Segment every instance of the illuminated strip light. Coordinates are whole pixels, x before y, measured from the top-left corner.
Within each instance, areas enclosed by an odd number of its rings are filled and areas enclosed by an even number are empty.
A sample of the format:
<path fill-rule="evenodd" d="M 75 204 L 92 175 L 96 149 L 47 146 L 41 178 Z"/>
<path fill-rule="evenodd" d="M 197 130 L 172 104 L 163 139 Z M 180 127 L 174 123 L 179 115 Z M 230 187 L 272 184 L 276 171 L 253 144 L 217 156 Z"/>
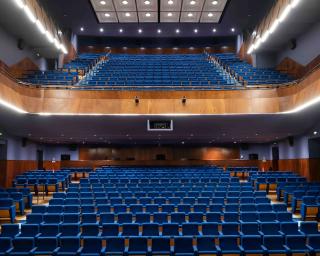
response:
<path fill-rule="evenodd" d="M 281 112 L 281 114 L 288 114 L 297 113 L 302 111 L 307 108 L 312 106 L 320 102 L 320 96 L 318 97 L 317 97 L 293 109 L 288 111 Z"/>
<path fill-rule="evenodd" d="M 22 9 L 23 9 L 25 5 L 24 4 L 23 0 L 14 0 L 18 7 Z"/>
<path fill-rule="evenodd" d="M 292 0 L 291 3 L 290 3 L 287 5 L 279 16 L 270 27 L 256 42 L 251 45 L 250 46 L 247 52 L 247 54 L 251 54 L 253 51 L 258 49 L 262 43 L 266 42 L 270 35 L 274 33 L 280 24 L 281 23 L 286 19 L 292 10 L 293 9 L 299 4 L 301 0 Z"/>
<path fill-rule="evenodd" d="M 5 106 L 5 107 L 14 111 L 21 114 L 24 114 L 29 113 L 24 110 L 8 102 L 1 99 L 0 100 L 0 105 Z"/>

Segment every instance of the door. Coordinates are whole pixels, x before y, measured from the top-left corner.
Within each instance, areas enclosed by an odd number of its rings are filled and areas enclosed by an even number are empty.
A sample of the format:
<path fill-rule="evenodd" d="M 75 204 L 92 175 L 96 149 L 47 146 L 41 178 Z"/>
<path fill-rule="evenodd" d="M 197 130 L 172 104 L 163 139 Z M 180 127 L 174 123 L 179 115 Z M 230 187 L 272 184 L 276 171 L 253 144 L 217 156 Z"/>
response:
<path fill-rule="evenodd" d="M 277 147 L 272 147 L 272 168 L 274 171 L 278 171 L 279 167 L 279 148 Z"/>

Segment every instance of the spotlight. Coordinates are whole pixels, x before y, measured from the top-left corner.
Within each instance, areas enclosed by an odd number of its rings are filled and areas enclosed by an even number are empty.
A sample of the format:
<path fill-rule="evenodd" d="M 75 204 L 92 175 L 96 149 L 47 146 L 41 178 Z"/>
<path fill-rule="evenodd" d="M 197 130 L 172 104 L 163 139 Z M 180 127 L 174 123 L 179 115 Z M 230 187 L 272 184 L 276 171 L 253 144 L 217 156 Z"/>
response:
<path fill-rule="evenodd" d="M 218 3 L 218 1 L 214 1 L 213 0 L 212 5 L 217 5 Z"/>
<path fill-rule="evenodd" d="M 140 33 L 142 33 L 142 29 L 138 29 L 138 33 L 142 34 Z"/>
<path fill-rule="evenodd" d="M 145 15 L 146 17 L 150 17 L 152 15 L 150 13 L 146 13 Z"/>
<path fill-rule="evenodd" d="M 125 0 L 123 1 L 122 2 L 123 5 L 127 5 L 128 3 L 129 2 Z"/>
<path fill-rule="evenodd" d="M 208 17 L 213 17 L 213 13 L 208 13 Z"/>
<path fill-rule="evenodd" d="M 235 28 L 231 28 L 231 32 L 235 32 Z"/>
<path fill-rule="evenodd" d="M 139 104 L 139 97 L 137 96 L 135 96 L 135 103 L 136 105 Z"/>
<path fill-rule="evenodd" d="M 106 1 L 100 1 L 101 6 L 102 5 L 106 5 Z"/>
<path fill-rule="evenodd" d="M 313 134 L 316 135 L 319 133 L 316 131 L 314 131 Z"/>
<path fill-rule="evenodd" d="M 146 5 L 149 5 L 150 3 L 151 2 L 147 0 L 143 3 Z"/>
<path fill-rule="evenodd" d="M 109 13 L 105 13 L 105 17 L 110 17 L 110 14 Z"/>
<path fill-rule="evenodd" d="M 81 31 L 83 32 L 84 31 L 84 27 L 81 27 L 80 30 Z"/>
<path fill-rule="evenodd" d="M 127 17 L 130 17 L 131 15 L 131 14 L 127 12 L 128 13 L 125 13 L 126 18 Z"/>
<path fill-rule="evenodd" d="M 158 29 L 157 32 L 159 34 L 162 32 L 161 29 Z"/>
<path fill-rule="evenodd" d="M 192 17 L 194 15 L 192 13 L 188 13 L 188 17 Z"/>
<path fill-rule="evenodd" d="M 215 34 L 217 31 L 217 29 L 215 28 L 212 30 Z"/>
<path fill-rule="evenodd" d="M 194 29 L 194 33 L 198 33 L 198 29 Z"/>
<path fill-rule="evenodd" d="M 172 5 L 174 3 L 172 2 L 174 1 L 170 0 L 168 2 L 169 5 Z"/>
<path fill-rule="evenodd" d="M 172 17 L 172 13 L 168 13 L 167 15 L 168 17 Z"/>
<path fill-rule="evenodd" d="M 182 104 L 186 104 L 187 99 L 186 96 L 183 96 L 182 100 Z"/>
<path fill-rule="evenodd" d="M 191 2 L 190 0 L 190 5 L 195 5 L 196 3 L 196 1 L 192 0 Z"/>
<path fill-rule="evenodd" d="M 177 28 L 175 32 L 178 34 L 180 33 L 180 30 L 178 29 Z"/>
<path fill-rule="evenodd" d="M 103 30 L 105 29 L 101 28 L 99 30 L 101 33 L 105 31 Z"/>

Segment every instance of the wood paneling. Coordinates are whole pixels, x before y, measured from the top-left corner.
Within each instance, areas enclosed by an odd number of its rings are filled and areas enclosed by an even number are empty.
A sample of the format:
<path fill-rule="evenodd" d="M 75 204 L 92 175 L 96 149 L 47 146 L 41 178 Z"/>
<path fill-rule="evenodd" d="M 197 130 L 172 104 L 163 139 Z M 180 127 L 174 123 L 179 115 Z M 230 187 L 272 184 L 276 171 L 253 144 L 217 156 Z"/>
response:
<path fill-rule="evenodd" d="M 35 70 L 39 70 L 39 67 L 29 58 L 25 58 L 23 59 L 17 63 L 9 67 L 9 71 L 12 76 L 18 78 L 22 77 L 22 75 L 27 73 L 29 71 Z"/>
<path fill-rule="evenodd" d="M 282 171 L 292 171 L 297 173 L 301 175 L 302 176 L 307 177 L 308 181 L 311 178 L 309 168 L 309 159 L 282 159 L 280 160 L 279 161 L 279 170 Z"/>
<path fill-rule="evenodd" d="M 236 159 L 240 157 L 239 148 L 233 148 L 202 147 L 203 148 L 195 147 L 157 147 L 148 146 L 144 147 L 119 147 L 115 148 L 97 147 L 80 147 L 79 152 L 79 160 L 115 160 L 113 159 L 121 160 L 134 159 L 138 161 L 143 161 L 156 160 L 156 156 L 161 154 L 165 156 L 165 159 L 170 161 L 175 160 L 187 159 L 198 160 L 217 160 Z"/>
<path fill-rule="evenodd" d="M 12 182 L 12 181 L 15 177 L 15 176 L 23 173 L 27 170 L 33 170 L 37 169 L 37 161 L 27 160 L 7 160 L 6 163 L 6 167 L 5 186 L 7 187 L 11 186 Z"/>

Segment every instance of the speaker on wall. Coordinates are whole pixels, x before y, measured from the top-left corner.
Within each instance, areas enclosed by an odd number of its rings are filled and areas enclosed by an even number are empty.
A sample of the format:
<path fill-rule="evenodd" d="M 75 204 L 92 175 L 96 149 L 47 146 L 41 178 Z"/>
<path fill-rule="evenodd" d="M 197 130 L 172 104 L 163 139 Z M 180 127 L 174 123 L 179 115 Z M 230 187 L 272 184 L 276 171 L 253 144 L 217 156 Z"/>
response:
<path fill-rule="evenodd" d="M 294 137 L 293 136 L 289 136 L 288 139 L 289 144 L 291 147 L 294 146 Z"/>
<path fill-rule="evenodd" d="M 25 48 L 25 44 L 24 40 L 20 38 L 19 40 L 18 38 L 17 46 L 19 50 L 23 50 Z"/>
<path fill-rule="evenodd" d="M 26 147 L 27 143 L 27 138 L 23 138 L 22 137 L 21 142 L 22 147 Z"/>
<path fill-rule="evenodd" d="M 249 155 L 249 160 L 258 160 L 259 158 L 258 154 L 254 153 L 250 154 Z"/>
<path fill-rule="evenodd" d="M 242 143 L 240 146 L 241 150 L 245 150 L 244 151 L 249 149 L 249 145 L 246 143 Z"/>
<path fill-rule="evenodd" d="M 297 40 L 294 38 L 293 37 L 290 41 L 290 49 L 292 50 L 296 49 L 297 45 Z"/>
<path fill-rule="evenodd" d="M 77 149 L 77 145 L 76 144 L 73 144 L 69 145 L 69 150 L 72 151 L 76 151 Z"/>
<path fill-rule="evenodd" d="M 61 161 L 70 161 L 70 155 L 68 154 L 61 154 Z"/>

